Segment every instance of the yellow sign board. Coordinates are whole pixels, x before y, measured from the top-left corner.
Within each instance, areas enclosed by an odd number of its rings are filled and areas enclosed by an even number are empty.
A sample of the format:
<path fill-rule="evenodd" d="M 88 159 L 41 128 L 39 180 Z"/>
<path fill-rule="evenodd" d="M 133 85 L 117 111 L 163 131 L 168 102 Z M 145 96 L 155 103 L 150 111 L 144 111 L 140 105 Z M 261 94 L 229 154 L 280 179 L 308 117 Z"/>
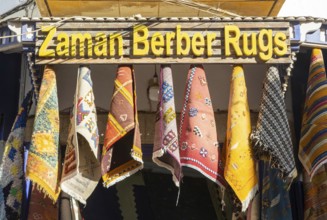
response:
<path fill-rule="evenodd" d="M 150 59 L 155 62 L 188 63 L 192 60 L 196 62 L 223 63 L 232 63 L 238 60 L 242 60 L 246 63 L 261 62 L 287 63 L 289 58 L 290 48 L 286 24 L 280 25 L 285 28 L 258 28 L 247 25 L 228 24 L 211 28 L 206 25 L 207 28 L 191 28 L 190 23 L 183 28 L 183 24 L 169 25 L 162 25 L 158 28 L 154 28 L 153 25 L 137 24 L 129 26 L 125 28 L 110 29 L 102 28 L 89 28 L 89 27 L 77 29 L 70 26 L 66 28 L 59 28 L 49 25 L 43 24 L 40 28 L 39 39 L 37 43 L 37 63 L 45 63 L 50 60 L 65 63 L 102 63 L 143 63 L 148 63 Z M 228 62 L 223 62 L 225 58 Z"/>

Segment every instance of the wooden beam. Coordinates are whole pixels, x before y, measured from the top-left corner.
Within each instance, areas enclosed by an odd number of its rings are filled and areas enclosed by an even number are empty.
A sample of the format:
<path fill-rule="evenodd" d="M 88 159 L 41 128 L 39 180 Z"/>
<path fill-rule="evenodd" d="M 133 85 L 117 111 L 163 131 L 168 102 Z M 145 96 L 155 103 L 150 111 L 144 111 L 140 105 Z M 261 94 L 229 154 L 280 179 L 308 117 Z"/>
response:
<path fill-rule="evenodd" d="M 276 0 L 272 8 L 271 9 L 269 14 L 267 15 L 270 16 L 277 16 L 279 12 L 285 1 L 286 0 Z"/>
<path fill-rule="evenodd" d="M 49 6 L 47 0 L 36 0 L 37 6 L 39 10 L 42 17 L 48 17 L 52 16 L 52 14 Z"/>

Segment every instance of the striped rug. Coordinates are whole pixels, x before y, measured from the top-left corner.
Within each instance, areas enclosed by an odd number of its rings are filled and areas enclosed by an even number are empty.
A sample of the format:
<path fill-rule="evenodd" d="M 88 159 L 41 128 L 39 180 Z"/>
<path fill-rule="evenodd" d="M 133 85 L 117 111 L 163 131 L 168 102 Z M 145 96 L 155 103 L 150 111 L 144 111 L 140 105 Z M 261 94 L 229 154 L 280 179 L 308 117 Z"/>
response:
<path fill-rule="evenodd" d="M 110 108 L 105 136 L 101 165 L 103 182 L 105 187 L 109 187 L 135 173 L 139 170 L 143 168 L 140 133 L 136 105 L 136 93 L 134 72 L 131 66 L 126 65 L 118 66 L 115 82 L 115 87 Z"/>
<path fill-rule="evenodd" d="M 320 49 L 313 49 L 312 53 L 306 93 L 305 107 L 304 107 L 302 123 L 300 144 L 299 149 L 299 158 L 310 177 L 311 180 L 318 169 L 327 162 L 327 91 L 327 84 L 326 73 L 322 53 Z"/>

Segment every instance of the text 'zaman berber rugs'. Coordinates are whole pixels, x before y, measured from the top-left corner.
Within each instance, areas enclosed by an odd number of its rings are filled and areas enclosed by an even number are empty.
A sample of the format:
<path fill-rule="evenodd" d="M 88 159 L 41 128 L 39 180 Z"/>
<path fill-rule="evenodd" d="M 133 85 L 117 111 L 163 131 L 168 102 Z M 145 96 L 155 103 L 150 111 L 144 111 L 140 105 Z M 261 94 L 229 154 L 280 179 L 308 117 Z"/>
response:
<path fill-rule="evenodd" d="M 4 198 L 5 210 L 2 211 L 6 214 L 7 219 L 19 219 L 21 215 L 21 210 L 23 199 L 23 183 L 24 175 L 23 171 L 24 157 L 24 148 L 23 144 L 26 124 L 30 108 L 31 108 L 33 93 L 31 89 L 24 99 L 16 118 L 10 133 L 7 142 L 6 140 L 5 148 L 0 169 L 0 190 L 4 189 L 10 193 L 3 193 L 7 196 Z M 2 219 L 1 214 L 0 215 L 0 219 Z M 3 192 L 1 190 L 0 194 Z"/>
<path fill-rule="evenodd" d="M 200 66 L 191 66 L 188 73 L 187 80 L 187 84 L 185 90 L 185 98 L 183 108 L 181 113 L 180 132 L 180 157 L 182 166 L 188 166 L 198 171 L 211 180 L 223 187 L 226 185 L 223 176 L 223 169 L 221 161 L 221 156 L 217 137 L 217 133 L 213 109 L 205 73 L 203 67 L 199 65 Z"/>
<path fill-rule="evenodd" d="M 242 211 L 246 210 L 251 201 L 258 189 L 258 180 L 256 170 L 256 165 L 252 153 L 252 148 L 250 144 L 251 123 L 247 95 L 247 91 L 243 68 L 244 67 L 240 66 L 234 66 L 231 78 L 229 103 L 226 135 L 225 160 L 226 158 L 224 174 L 226 180 L 229 184 L 242 204 Z"/>
<path fill-rule="evenodd" d="M 134 72 L 131 66 L 127 65 L 120 65 L 118 68 L 115 81 L 115 86 L 110 108 L 108 118 L 103 149 L 101 165 L 102 176 L 105 187 L 109 187 L 133 174 L 143 168 L 141 144 L 140 134 L 138 120 L 136 104 L 136 93 Z"/>
<path fill-rule="evenodd" d="M 175 107 L 173 82 L 172 71 L 170 66 L 161 66 L 161 69 L 159 79 L 159 84 L 160 88 L 159 93 L 159 100 L 158 109 L 155 126 L 155 132 L 153 154 L 153 161 L 160 166 L 164 167 L 169 170 L 170 170 L 173 176 L 173 181 L 178 188 L 180 184 L 181 170 L 180 157 L 178 145 L 178 133 L 177 128 Z"/>
<path fill-rule="evenodd" d="M 326 73 L 322 53 L 320 49 L 313 49 L 312 52 L 306 93 L 306 97 L 303 115 L 301 131 L 301 136 L 298 156 L 303 166 L 310 177 L 312 179 L 318 169 L 327 162 L 327 97 L 327 84 Z"/>
<path fill-rule="evenodd" d="M 44 72 L 39 95 L 39 100 L 37 105 L 33 129 L 32 138 L 27 161 L 26 175 L 37 187 L 40 190 L 52 200 L 56 202 L 60 192 L 58 171 L 59 167 L 58 159 L 59 157 L 59 119 L 58 100 L 56 80 L 56 76 L 54 70 L 50 67 L 46 65 Z"/>
<path fill-rule="evenodd" d="M 91 70 L 87 67 L 81 67 L 78 69 L 76 90 L 72 115 L 70 119 L 70 125 L 67 144 L 62 176 L 61 186 L 62 190 L 85 205 L 87 199 L 95 189 L 101 176 L 99 157 L 100 157 L 99 150 L 99 138 L 97 122 L 96 107 L 94 102 L 93 85 L 91 77 Z"/>

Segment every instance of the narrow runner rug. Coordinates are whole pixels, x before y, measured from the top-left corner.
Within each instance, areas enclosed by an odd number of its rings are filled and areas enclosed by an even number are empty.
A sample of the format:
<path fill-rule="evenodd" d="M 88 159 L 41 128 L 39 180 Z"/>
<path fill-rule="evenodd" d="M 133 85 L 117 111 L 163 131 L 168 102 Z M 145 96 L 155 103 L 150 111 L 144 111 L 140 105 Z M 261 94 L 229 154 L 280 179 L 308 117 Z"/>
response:
<path fill-rule="evenodd" d="M 105 187 L 109 187 L 133 174 L 143 168 L 140 133 L 139 128 L 136 104 L 136 93 L 134 72 L 131 66 L 127 65 L 122 65 L 118 67 L 116 76 L 114 92 L 109 112 L 102 155 L 103 155 L 101 163 L 102 176 Z"/>
<path fill-rule="evenodd" d="M 290 128 L 286 111 L 286 108 L 282 91 L 279 73 L 277 68 L 272 66 L 268 70 L 264 81 L 262 98 L 256 127 L 253 131 L 250 137 L 253 145 L 253 152 L 257 159 L 269 159 L 272 168 L 277 168 L 282 179 L 287 180 L 290 184 L 297 174 L 293 150 Z"/>
<path fill-rule="evenodd" d="M 60 194 L 58 170 L 59 146 L 59 121 L 58 100 L 57 93 L 56 76 L 54 70 L 50 67 L 46 65 L 44 72 L 40 90 L 38 103 L 37 105 L 30 148 L 29 149 L 26 172 L 26 176 L 36 185 L 37 189 L 42 191 L 46 195 L 55 202 Z"/>
<path fill-rule="evenodd" d="M 25 130 L 27 119 L 32 102 L 33 92 L 31 91 L 27 93 L 27 94 L 22 103 L 13 125 L 5 146 L 5 150 L 2 159 L 2 163 L 0 169 L 0 185 L 2 189 L 7 191 L 4 200 L 6 212 L 6 215 L 8 219 L 20 218 L 21 214 L 21 210 L 23 194 L 23 181 L 24 177 L 23 166 L 24 157 L 23 159 L 24 150 L 24 146 L 23 146 Z"/>
<path fill-rule="evenodd" d="M 87 199 L 95 189 L 101 176 L 101 172 L 99 158 L 99 139 L 97 122 L 96 107 L 94 101 L 94 96 L 92 87 L 91 72 L 89 68 L 85 67 L 81 67 L 78 69 L 76 90 L 72 115 L 70 119 L 70 128 L 68 137 L 63 170 L 61 184 L 61 189 L 68 194 L 82 203 L 85 204 Z"/>
<path fill-rule="evenodd" d="M 161 70 L 159 78 L 160 80 L 159 84 L 160 88 L 159 95 L 159 100 L 157 116 L 155 126 L 154 144 L 153 153 L 153 161 L 160 166 L 165 168 L 171 171 L 175 185 L 179 187 L 180 184 L 181 172 L 180 156 L 178 146 L 178 135 L 176 119 L 173 84 L 172 71 L 170 66 L 161 66 Z"/>
<path fill-rule="evenodd" d="M 313 49 L 312 51 L 310 67 L 307 85 L 306 97 L 301 130 L 301 136 L 298 156 L 303 166 L 308 173 L 311 179 L 320 167 L 327 162 L 327 125 L 326 127 L 327 119 L 327 84 L 326 73 L 322 53 L 320 49 Z"/>
<path fill-rule="evenodd" d="M 185 98 L 183 108 L 181 114 L 180 131 L 180 157 L 182 166 L 190 167 L 198 171 L 208 178 L 224 188 L 225 184 L 223 176 L 223 167 L 222 167 L 220 150 L 217 137 L 216 123 L 215 122 L 214 114 L 205 73 L 203 67 L 199 65 L 200 66 L 191 66 L 188 73 L 187 79 L 187 83 L 185 91 Z"/>
<path fill-rule="evenodd" d="M 242 211 L 245 211 L 258 190 L 258 182 L 255 162 L 252 153 L 252 148 L 250 144 L 251 123 L 247 97 L 247 91 L 243 68 L 242 66 L 234 66 L 231 78 L 230 93 L 228 115 L 227 124 L 225 156 L 226 160 L 224 174 L 226 180 L 229 184 L 242 204 Z"/>

